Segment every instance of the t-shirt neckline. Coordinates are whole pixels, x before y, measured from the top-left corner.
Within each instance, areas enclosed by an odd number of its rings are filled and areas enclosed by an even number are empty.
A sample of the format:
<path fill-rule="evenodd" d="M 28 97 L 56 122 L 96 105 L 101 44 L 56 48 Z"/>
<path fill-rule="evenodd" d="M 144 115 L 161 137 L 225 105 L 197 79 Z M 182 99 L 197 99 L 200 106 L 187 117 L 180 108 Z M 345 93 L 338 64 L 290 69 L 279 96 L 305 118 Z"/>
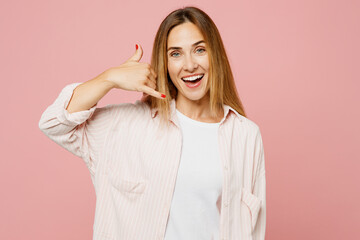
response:
<path fill-rule="evenodd" d="M 221 121 L 216 123 L 211 123 L 198 121 L 191 118 L 187 116 L 182 113 L 177 109 L 176 108 L 176 112 L 177 112 L 179 117 L 184 120 L 191 123 L 201 126 L 208 127 L 215 127 L 219 126 L 219 125 Z"/>

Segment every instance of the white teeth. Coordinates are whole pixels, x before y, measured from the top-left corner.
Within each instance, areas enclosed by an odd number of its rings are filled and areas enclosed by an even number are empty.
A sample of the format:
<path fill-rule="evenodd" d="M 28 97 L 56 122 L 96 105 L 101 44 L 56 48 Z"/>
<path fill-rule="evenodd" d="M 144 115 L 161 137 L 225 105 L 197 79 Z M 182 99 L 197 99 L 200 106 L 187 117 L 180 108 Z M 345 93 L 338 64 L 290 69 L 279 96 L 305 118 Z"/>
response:
<path fill-rule="evenodd" d="M 182 78 L 182 80 L 190 81 L 194 81 L 202 77 L 204 74 L 200 74 L 202 75 L 198 75 L 186 78 Z"/>

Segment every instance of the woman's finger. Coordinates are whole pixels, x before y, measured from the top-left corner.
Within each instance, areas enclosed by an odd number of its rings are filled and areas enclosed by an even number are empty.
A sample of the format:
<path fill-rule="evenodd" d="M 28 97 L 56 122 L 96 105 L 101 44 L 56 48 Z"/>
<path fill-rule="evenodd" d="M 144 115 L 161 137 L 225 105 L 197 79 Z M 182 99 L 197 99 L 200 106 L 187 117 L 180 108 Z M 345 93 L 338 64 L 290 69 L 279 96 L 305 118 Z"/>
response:
<path fill-rule="evenodd" d="M 147 65 L 148 67 L 149 72 L 148 72 L 147 76 L 150 80 L 154 82 L 155 85 L 156 83 L 156 74 L 154 70 L 152 69 L 150 65 Z"/>
<path fill-rule="evenodd" d="M 153 68 L 150 68 L 150 70 L 155 79 L 157 79 L 157 75 Z"/>
<path fill-rule="evenodd" d="M 144 84 L 141 88 L 141 91 L 147 93 L 147 94 L 155 97 L 160 99 L 165 99 L 165 97 L 163 98 L 162 95 L 166 96 L 165 95 L 157 91 L 152 88 L 145 85 Z"/>
<path fill-rule="evenodd" d="M 156 89 L 156 85 L 153 81 L 152 82 L 149 78 L 145 84 L 150 87 L 154 89 L 155 90 Z"/>
<path fill-rule="evenodd" d="M 156 87 L 156 82 L 157 82 L 154 76 L 155 75 L 150 74 L 148 77 L 149 81 L 151 81 Z"/>

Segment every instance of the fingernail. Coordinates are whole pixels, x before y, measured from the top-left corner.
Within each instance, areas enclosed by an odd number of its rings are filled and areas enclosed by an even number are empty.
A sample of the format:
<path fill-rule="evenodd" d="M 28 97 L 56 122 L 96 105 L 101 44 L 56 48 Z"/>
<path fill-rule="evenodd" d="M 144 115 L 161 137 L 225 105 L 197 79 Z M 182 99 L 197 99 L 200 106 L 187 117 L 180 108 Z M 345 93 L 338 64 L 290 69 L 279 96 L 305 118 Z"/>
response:
<path fill-rule="evenodd" d="M 138 45 L 136 43 L 136 49 L 138 49 Z"/>
<path fill-rule="evenodd" d="M 166 95 L 162 94 L 161 93 L 161 97 L 164 98 L 166 97 Z"/>

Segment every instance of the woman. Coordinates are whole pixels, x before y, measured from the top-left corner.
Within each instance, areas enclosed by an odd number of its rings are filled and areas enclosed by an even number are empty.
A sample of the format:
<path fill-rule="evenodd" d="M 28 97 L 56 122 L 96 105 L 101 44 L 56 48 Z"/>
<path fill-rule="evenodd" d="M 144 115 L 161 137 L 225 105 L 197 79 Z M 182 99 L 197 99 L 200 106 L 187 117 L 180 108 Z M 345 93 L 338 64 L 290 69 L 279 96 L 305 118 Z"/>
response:
<path fill-rule="evenodd" d="M 234 239 L 264 239 L 266 218 L 266 187 L 263 145 L 259 127 L 247 118 L 237 93 L 233 77 L 221 38 L 215 25 L 207 14 L 195 7 L 186 7 L 172 12 L 161 23 L 154 42 L 151 65 L 139 62 L 143 54 L 141 46 L 137 47 L 135 54 L 120 66 L 108 69 L 96 77 L 84 83 L 73 83 L 64 88 L 54 103 L 47 108 L 41 117 L 39 127 L 49 138 L 84 160 L 90 172 L 97 196 L 93 239 L 183 239 L 187 240 Z M 113 88 L 144 92 L 143 98 L 133 103 L 111 104 L 97 109 L 97 102 Z"/>

